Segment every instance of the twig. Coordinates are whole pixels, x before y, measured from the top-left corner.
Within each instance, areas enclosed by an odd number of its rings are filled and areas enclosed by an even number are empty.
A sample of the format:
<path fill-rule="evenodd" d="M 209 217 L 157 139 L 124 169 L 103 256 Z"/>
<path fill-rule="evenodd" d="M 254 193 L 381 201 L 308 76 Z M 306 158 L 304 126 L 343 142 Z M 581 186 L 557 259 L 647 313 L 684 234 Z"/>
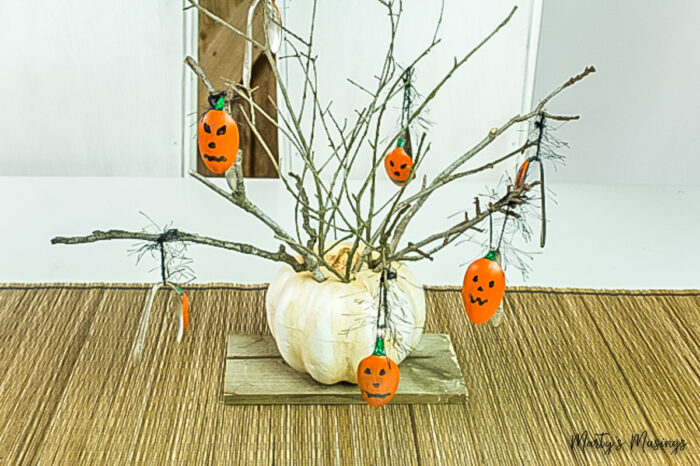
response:
<path fill-rule="evenodd" d="M 581 80 L 595 71 L 595 67 L 589 66 L 581 73 L 569 79 L 562 85 L 551 92 L 530 112 L 524 115 L 516 115 L 500 127 L 490 130 L 486 136 L 471 149 L 458 158 L 441 172 L 431 183 L 428 189 L 430 194 L 433 185 L 441 183 L 448 177 L 458 168 L 494 141 L 499 136 L 515 124 L 530 120 L 540 114 L 545 104 L 566 88 Z M 408 224 L 419 209 L 423 206 L 429 195 L 425 195 L 416 201 L 412 208 L 405 215 L 401 222 L 397 227 L 393 237 L 391 247 L 392 251 L 396 250 L 399 242 Z"/>
<path fill-rule="evenodd" d="M 311 226 L 309 216 L 308 197 L 303 185 L 301 177 L 291 172 L 290 171 L 289 176 L 295 179 L 298 192 L 297 209 L 301 206 L 302 224 L 304 229 L 309 237 L 307 244 L 308 249 L 313 249 L 314 246 L 318 237 L 317 233 Z"/>
<path fill-rule="evenodd" d="M 414 243 L 410 243 L 407 247 L 393 254 L 389 258 L 390 261 L 399 261 L 411 253 L 418 253 L 419 249 L 432 243 L 438 240 L 443 240 L 440 244 L 425 253 L 431 255 L 448 245 L 450 243 L 463 232 L 474 227 L 494 212 L 499 211 L 509 206 L 513 199 L 521 198 L 535 184 L 525 184 L 520 188 L 512 191 L 495 203 L 489 204 L 489 208 L 484 211 L 479 212 L 473 219 L 463 221 L 453 226 L 442 232 L 433 234 L 422 240 Z M 450 238 L 445 242 L 445 237 Z"/>
<path fill-rule="evenodd" d="M 217 92 L 198 63 L 191 56 L 187 56 L 184 61 L 200 79 L 207 88 L 207 89 L 210 94 Z"/>
<path fill-rule="evenodd" d="M 509 22 L 517 9 L 516 5 L 504 20 L 488 35 L 476 46 L 460 60 L 455 60 L 453 66 L 450 70 L 438 83 L 411 115 L 406 123 L 407 127 L 424 110 L 427 105 L 437 94 L 443 86 L 454 74 L 461 67 L 480 49 Z M 391 144 L 406 130 L 402 127 L 390 140 L 387 146 L 382 153 L 386 153 L 391 148 Z M 375 162 L 372 171 L 372 175 L 377 169 L 379 164 Z"/>
<path fill-rule="evenodd" d="M 234 196 L 245 196 L 245 188 L 244 177 L 242 167 L 243 153 L 240 148 L 237 153 L 237 157 L 234 163 L 225 173 L 225 178 Z"/>
<path fill-rule="evenodd" d="M 198 173 L 190 170 L 189 174 L 220 195 L 247 212 L 253 215 L 265 224 L 283 241 L 302 256 L 307 267 L 313 278 L 317 281 L 322 282 L 326 278 L 320 270 L 319 261 L 319 257 L 304 249 L 280 226 L 271 218 L 264 213 L 245 196 L 237 193 L 228 193 L 212 182 Z"/>
<path fill-rule="evenodd" d="M 189 233 L 179 231 L 171 237 L 170 241 L 174 241 L 187 242 L 201 244 L 235 251 L 240 253 L 252 255 L 275 261 L 287 263 L 296 271 L 301 271 L 305 270 L 305 265 L 301 263 L 293 256 L 285 252 L 285 248 L 282 244 L 277 252 L 273 252 L 260 249 L 252 245 L 221 240 Z M 51 244 L 81 244 L 107 240 L 126 239 L 134 240 L 157 241 L 161 235 L 157 234 L 119 230 L 111 230 L 105 231 L 95 230 L 92 234 L 84 236 L 68 237 L 56 237 L 51 240 Z"/>
<path fill-rule="evenodd" d="M 544 247 L 546 239 L 546 218 L 545 201 L 546 195 L 544 177 L 544 167 L 542 161 L 539 162 L 540 177 L 541 203 L 541 228 L 540 243 L 540 247 Z"/>
<path fill-rule="evenodd" d="M 414 244 L 410 242 L 409 241 L 408 246 L 411 248 L 417 253 L 424 258 L 426 258 L 432 261 L 433 257 L 430 255 L 422 251 Z"/>
<path fill-rule="evenodd" d="M 280 105 L 268 97 L 276 112 L 267 112 L 252 99 L 254 90 L 249 88 L 250 68 L 246 66 L 242 85 L 228 81 L 229 88 L 250 105 L 240 112 L 275 167 L 288 192 L 296 199 L 295 212 L 296 239 L 247 198 L 241 167 L 243 153 L 239 152 L 237 161 L 225 174 L 232 192 L 227 192 L 203 176 L 190 171 L 193 177 L 238 207 L 252 215 L 272 230 L 274 237 L 282 243 L 277 252 L 263 250 L 249 244 L 229 242 L 177 231 L 177 240 L 214 246 L 289 264 L 296 272 L 307 271 L 319 282 L 326 279 L 323 268 L 342 281 L 350 281 L 355 273 L 366 265 L 373 269 L 399 260 L 410 261 L 433 258 L 434 254 L 470 229 L 483 232 L 477 225 L 494 212 L 516 217 L 515 207 L 527 201 L 523 194 L 540 182 L 525 184 L 517 189 L 511 189 L 484 212 L 478 204 L 476 215 L 471 220 L 466 214 L 463 221 L 399 250 L 398 245 L 409 223 L 434 191 L 453 181 L 493 167 L 532 146 L 531 140 L 514 151 L 479 167 L 459 172 L 459 168 L 514 125 L 525 122 L 537 115 L 560 121 L 576 120 L 579 116 L 549 115 L 543 108 L 554 97 L 595 70 L 589 67 L 554 90 L 528 114 L 516 116 L 501 126 L 492 129 L 473 147 L 458 157 L 429 183 L 427 177 L 423 177 L 421 189 L 410 197 L 403 198 L 408 182 L 382 204 L 376 203 L 376 177 L 385 155 L 395 142 L 423 112 L 448 80 L 479 50 L 511 20 L 516 8 L 487 36 L 451 67 L 416 108 L 402 116 L 401 128 L 388 137 L 383 127 L 384 117 L 404 88 L 404 73 L 397 72 L 395 49 L 403 5 L 402 0 L 378 0 L 387 10 L 389 41 L 380 70 L 373 85 L 365 86 L 349 79 L 350 83 L 368 95 L 368 101 L 346 119 L 336 117 L 331 110 L 332 101 L 322 103 L 318 93 L 318 76 L 316 58 L 313 52 L 317 0 L 313 1 L 308 41 L 272 19 L 298 43 L 285 39 L 304 75 L 301 101 L 292 97 L 270 48 L 267 27 L 265 45 L 255 40 L 250 29 L 244 33 L 202 6 L 195 0 L 187 0 L 192 7 L 245 40 L 247 65 L 251 64 L 253 46 L 260 48 L 270 64 L 279 89 Z M 257 115 L 270 122 L 289 140 L 304 164 L 301 173 L 285 176 L 256 125 Z M 53 243 L 76 244 L 112 239 L 143 239 L 152 241 L 155 235 L 110 229 L 82 237 L 54 238 Z M 350 189 L 349 175 L 358 158 L 368 156 L 366 143 L 371 150 L 371 168 L 359 190 Z M 325 255 L 347 239 L 352 239 L 344 274 L 334 268 L 339 263 L 327 264 Z M 443 19 L 444 0 L 432 40 L 406 68 L 413 69 L 441 42 L 437 37 Z M 184 61 L 202 81 L 211 94 L 215 90 L 205 73 L 191 56 Z M 319 147 L 318 136 L 327 138 L 330 151 L 327 159 L 317 160 L 314 148 Z M 414 173 L 418 169 L 430 146 L 423 151 L 424 134 L 415 158 Z M 328 184 L 327 170 L 336 166 L 334 160 L 339 163 Z M 313 187 L 306 191 L 304 181 L 313 182 Z M 309 240 L 303 239 L 298 218 Z M 254 0 L 250 14 L 261 0 Z M 301 257 L 286 252 L 286 246 Z"/>
<path fill-rule="evenodd" d="M 542 115 L 548 119 L 562 121 L 569 121 L 581 119 L 579 115 L 568 116 L 562 115 L 555 115 L 545 112 L 541 112 Z"/>

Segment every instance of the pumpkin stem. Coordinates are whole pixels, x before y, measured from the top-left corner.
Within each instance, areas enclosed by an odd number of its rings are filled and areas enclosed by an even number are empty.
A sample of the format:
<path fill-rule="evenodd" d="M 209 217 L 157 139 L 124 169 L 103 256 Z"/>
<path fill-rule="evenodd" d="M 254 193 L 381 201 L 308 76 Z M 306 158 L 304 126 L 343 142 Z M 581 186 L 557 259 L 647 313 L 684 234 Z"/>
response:
<path fill-rule="evenodd" d="M 404 147 L 405 143 L 405 139 L 401 138 L 400 137 L 397 141 L 397 147 L 402 148 Z"/>
<path fill-rule="evenodd" d="M 491 249 L 484 258 L 494 261 L 496 260 L 496 256 L 497 250 Z"/>
<path fill-rule="evenodd" d="M 385 350 L 384 347 L 384 341 L 382 338 L 378 338 L 376 342 L 375 347 L 373 354 L 373 355 L 382 356 L 386 356 Z"/>
<path fill-rule="evenodd" d="M 219 98 L 214 108 L 216 109 L 214 110 L 223 110 L 225 104 L 225 100 L 223 96 Z"/>

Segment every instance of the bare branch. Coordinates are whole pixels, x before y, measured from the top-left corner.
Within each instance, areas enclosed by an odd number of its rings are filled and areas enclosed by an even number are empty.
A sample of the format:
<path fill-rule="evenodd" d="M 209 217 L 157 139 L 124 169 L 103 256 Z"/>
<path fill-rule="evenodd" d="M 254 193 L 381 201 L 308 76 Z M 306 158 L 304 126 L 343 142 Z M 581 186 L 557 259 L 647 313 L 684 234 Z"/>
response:
<path fill-rule="evenodd" d="M 413 178 L 385 200 L 375 205 L 377 177 L 385 155 L 416 119 L 420 118 L 436 95 L 464 64 L 510 21 L 517 7 L 479 43 L 454 64 L 417 106 L 402 116 L 400 128 L 388 137 L 382 125 L 386 123 L 385 116 L 403 90 L 404 75 L 396 61 L 395 50 L 403 5 L 402 0 L 377 0 L 386 10 L 389 33 L 389 41 L 380 70 L 371 85 L 363 85 L 352 79 L 347 80 L 368 96 L 367 102 L 346 118 L 337 118 L 331 110 L 332 101 L 322 103 L 318 93 L 318 76 L 316 58 L 313 52 L 317 0 L 313 2 L 308 40 L 288 30 L 266 9 L 264 21 L 272 21 L 286 31 L 286 42 L 295 53 L 289 56 L 304 72 L 304 83 L 298 87 L 302 99 L 292 98 L 277 65 L 278 58 L 270 50 L 267 27 L 264 45 L 252 37 L 252 14 L 261 0 L 253 0 L 245 34 L 193 0 L 188 3 L 211 19 L 244 39 L 246 48 L 243 85 L 228 81 L 229 90 L 249 104 L 241 109 L 241 115 L 273 164 L 286 189 L 296 200 L 294 211 L 295 238 L 247 198 L 241 165 L 244 154 L 239 150 L 237 162 L 225 173 L 231 193 L 197 173 L 189 172 L 193 177 L 270 228 L 274 238 L 282 243 L 278 251 L 269 251 L 247 244 L 230 242 L 177 231 L 177 240 L 214 246 L 289 264 L 296 272 L 307 271 L 320 283 L 329 276 L 348 283 L 362 267 L 377 269 L 395 261 L 432 260 L 435 253 L 450 244 L 469 229 L 484 232 L 477 225 L 493 213 L 518 218 L 517 206 L 529 200 L 523 193 L 540 183 L 525 184 L 516 189 L 510 186 L 503 198 L 488 204 L 486 210 L 476 199 L 476 215 L 469 219 L 465 212 L 464 220 L 443 231 L 435 233 L 419 241 L 411 241 L 401 250 L 398 246 L 407 226 L 432 193 L 451 182 L 494 167 L 537 144 L 529 140 L 519 148 L 481 166 L 457 172 L 459 168 L 512 127 L 540 115 L 552 120 L 565 121 L 576 120 L 579 116 L 551 115 L 543 109 L 551 99 L 595 70 L 590 66 L 548 94 L 530 113 L 515 116 L 501 126 L 492 129 L 470 149 L 457 157 L 431 181 L 423 176 L 421 190 L 404 199 L 407 186 L 414 186 Z M 280 105 L 268 97 L 276 112 L 267 112 L 253 100 L 249 82 L 253 46 L 260 48 L 270 64 L 278 85 Z M 255 119 L 270 122 L 289 140 L 304 164 L 300 174 L 284 174 L 269 145 L 262 136 Z M 52 243 L 76 244 L 113 239 L 137 239 L 152 241 L 159 235 L 118 230 L 108 230 L 81 237 L 53 238 Z M 359 189 L 349 183 L 349 176 L 358 158 L 371 155 L 371 167 Z M 444 4 L 443 0 L 432 40 L 407 68 L 413 68 L 441 42 L 437 37 L 443 20 Z M 210 94 L 216 91 L 205 73 L 191 56 L 184 61 L 202 81 Z M 412 174 L 417 171 L 430 148 L 423 133 L 414 161 Z M 329 154 L 317 159 L 318 137 L 326 137 Z M 326 261 L 326 255 L 349 239 L 351 246 L 341 248 L 333 260 Z M 335 269 L 344 257 L 348 258 L 342 271 Z M 329 181 L 327 174 L 334 169 Z"/>
<path fill-rule="evenodd" d="M 239 196 L 245 196 L 245 188 L 244 177 L 242 167 L 243 154 L 241 148 L 238 151 L 236 160 L 232 166 L 225 172 L 225 176 L 227 183 L 231 189 L 233 194 Z"/>
<path fill-rule="evenodd" d="M 422 240 L 414 243 L 410 243 L 403 249 L 390 256 L 388 261 L 400 261 L 406 256 L 414 253 L 431 255 L 450 244 L 456 238 L 465 231 L 473 228 L 490 215 L 495 212 L 505 211 L 512 215 L 507 208 L 513 201 L 523 199 L 523 195 L 538 183 L 524 185 L 520 188 L 513 190 L 495 203 L 490 203 L 487 210 L 482 211 L 477 208 L 477 214 L 472 220 L 465 220 L 441 232 L 433 234 Z M 426 252 L 421 253 L 419 249 L 441 239 L 441 243 Z"/>
<path fill-rule="evenodd" d="M 437 94 L 443 86 L 454 74 L 461 67 L 482 47 L 506 25 L 511 19 L 517 9 L 516 5 L 504 20 L 488 35 L 476 46 L 460 60 L 456 60 L 452 68 L 433 89 L 411 115 L 408 119 L 404 127 L 395 133 L 390 139 L 386 147 L 382 153 L 386 153 L 397 138 L 401 136 L 407 126 L 424 110 L 427 105 Z M 380 165 L 375 161 L 372 171 L 372 177 Z M 360 195 L 364 191 L 364 187 L 360 191 Z"/>
<path fill-rule="evenodd" d="M 282 244 L 277 252 L 267 251 L 248 244 L 226 241 L 184 232 L 178 231 L 171 236 L 171 241 L 187 242 L 201 244 L 235 251 L 240 253 L 252 255 L 279 262 L 283 262 L 288 264 L 296 271 L 302 271 L 306 269 L 305 265 L 297 260 L 295 257 L 285 252 L 285 248 Z M 71 237 L 56 237 L 51 240 L 51 244 L 77 244 L 90 243 L 99 241 L 124 239 L 150 241 L 157 241 L 161 235 L 152 233 L 124 231 L 125 230 L 111 230 L 105 231 L 95 230 L 91 235 Z"/>
<path fill-rule="evenodd" d="M 569 79 L 562 85 L 551 92 L 530 112 L 524 115 L 516 115 L 500 127 L 491 129 L 486 136 L 471 149 L 458 158 L 441 172 L 430 184 L 428 188 L 429 193 L 417 200 L 413 206 L 406 214 L 398 226 L 392 239 L 391 250 L 395 251 L 402 236 L 408 224 L 415 214 L 422 206 L 428 198 L 430 193 L 434 192 L 433 186 L 437 184 L 444 183 L 444 179 L 448 177 L 458 168 L 490 144 L 498 137 L 515 124 L 530 120 L 540 114 L 545 104 L 558 94 L 563 90 L 584 78 L 595 71 L 595 67 L 589 66 L 581 73 Z"/>
<path fill-rule="evenodd" d="M 590 74 L 595 72 L 596 70 L 594 66 L 587 66 L 582 73 L 572 77 L 545 97 L 546 98 L 542 99 L 534 111 L 536 114 L 542 111 L 547 103 L 554 97 L 560 93 L 560 92 L 582 80 Z M 574 117 L 570 119 L 576 119 L 579 117 Z"/>
<path fill-rule="evenodd" d="M 444 185 L 461 178 L 466 177 L 493 168 L 497 165 L 509 159 L 518 154 L 524 153 L 529 148 L 537 145 L 537 141 L 527 141 L 527 142 L 515 150 L 499 158 L 474 169 L 458 173 L 453 174 L 444 178 L 438 182 L 431 184 L 431 186 L 423 189 L 419 192 L 401 202 L 400 206 L 402 207 L 413 202 L 429 195 L 436 190 Z"/>
<path fill-rule="evenodd" d="M 217 92 L 198 63 L 191 56 L 187 56 L 184 61 L 200 79 L 207 88 L 207 89 L 210 94 Z"/>
<path fill-rule="evenodd" d="M 346 78 L 348 82 L 356 87 L 366 93 L 370 96 L 374 98 L 376 95 L 366 88 L 355 81 L 349 78 Z"/>
<path fill-rule="evenodd" d="M 311 226 L 309 216 L 308 197 L 303 185 L 301 177 L 291 172 L 288 174 L 296 180 L 296 185 L 298 192 L 297 209 L 301 208 L 301 213 L 303 221 L 302 225 L 309 237 L 307 244 L 308 249 L 313 249 L 318 237 L 317 233 Z"/>
<path fill-rule="evenodd" d="M 320 270 L 319 265 L 319 258 L 302 247 L 280 226 L 271 218 L 264 213 L 245 196 L 238 193 L 228 193 L 212 182 L 198 173 L 190 170 L 189 174 L 220 195 L 245 211 L 253 215 L 270 228 L 280 240 L 285 242 L 293 249 L 303 257 L 305 263 L 315 280 L 321 282 L 325 280 L 325 277 Z"/>

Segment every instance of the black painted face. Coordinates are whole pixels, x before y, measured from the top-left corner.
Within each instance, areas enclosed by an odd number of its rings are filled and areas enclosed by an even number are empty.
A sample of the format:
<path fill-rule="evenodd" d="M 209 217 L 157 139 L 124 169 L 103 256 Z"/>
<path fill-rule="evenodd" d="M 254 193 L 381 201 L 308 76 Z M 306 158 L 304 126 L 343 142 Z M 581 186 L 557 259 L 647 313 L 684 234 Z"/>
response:
<path fill-rule="evenodd" d="M 367 367 L 363 373 L 367 376 L 372 377 L 372 379 L 371 386 L 377 389 L 384 384 L 382 378 L 386 373 L 384 368 L 379 369 L 377 376 L 373 377 L 371 368 Z M 367 397 L 374 398 L 385 398 L 391 395 L 391 393 L 374 393 L 364 390 Z"/>
<path fill-rule="evenodd" d="M 469 292 L 469 298 L 472 304 L 477 304 L 480 306 L 482 306 L 488 302 L 488 299 L 483 299 L 479 297 L 475 297 Z M 482 285 L 479 284 L 479 276 L 475 274 L 472 280 L 477 288 L 476 288 L 478 292 L 484 293 L 484 289 Z M 495 280 L 490 280 L 488 284 L 488 288 L 494 288 L 495 284 Z"/>
<path fill-rule="evenodd" d="M 357 375 L 357 382 L 363 398 L 369 405 L 378 408 L 388 403 L 394 396 L 398 387 L 400 376 L 399 367 L 388 357 L 381 354 L 372 354 L 362 360 L 358 366 Z"/>
<path fill-rule="evenodd" d="M 380 398 L 382 399 L 387 397 L 390 396 L 390 393 L 382 394 L 376 394 L 368 392 L 365 392 L 368 397 L 373 398 Z"/>
<path fill-rule="evenodd" d="M 225 172 L 236 160 L 239 144 L 238 128 L 234 120 L 223 110 L 210 109 L 204 115 L 200 121 L 198 128 L 198 143 L 199 151 L 205 164 L 210 171 L 221 174 Z"/>
<path fill-rule="evenodd" d="M 505 292 L 505 276 L 499 264 L 490 257 L 483 257 L 473 262 L 466 271 L 462 288 L 462 296 L 465 309 L 470 320 L 477 325 L 489 320 L 498 309 Z"/>
<path fill-rule="evenodd" d="M 386 155 L 384 163 L 386 171 L 390 179 L 396 184 L 400 186 L 406 183 L 411 175 L 413 164 L 411 157 L 406 154 L 403 148 L 398 147 L 393 151 Z"/>

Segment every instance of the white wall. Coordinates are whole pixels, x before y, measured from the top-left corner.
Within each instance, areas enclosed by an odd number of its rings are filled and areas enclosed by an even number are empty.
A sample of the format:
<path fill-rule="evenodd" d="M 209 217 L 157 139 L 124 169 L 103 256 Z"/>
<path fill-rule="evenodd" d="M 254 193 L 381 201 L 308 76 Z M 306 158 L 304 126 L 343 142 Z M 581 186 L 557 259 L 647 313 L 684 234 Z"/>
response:
<path fill-rule="evenodd" d="M 253 243 L 263 248 L 276 250 L 277 244 L 269 230 L 250 216 L 190 178 L 130 178 L 128 190 L 124 190 L 125 178 L 0 177 L 0 209 L 9 221 L 0 225 L 0 283 L 35 282 L 153 282 L 159 279 L 158 260 L 147 256 L 137 265 L 135 256 L 127 254 L 137 241 L 109 241 L 71 246 L 49 244 L 52 237 L 88 234 L 95 229 L 119 228 L 138 231 L 149 222 L 136 212 L 141 209 L 162 226 L 172 221 L 176 228 L 217 238 Z M 685 247 L 696 241 L 699 221 L 692 227 L 678 229 L 678 220 L 649 223 L 649 212 L 666 212 L 666 219 L 682 219 L 695 209 L 700 195 L 700 186 L 688 188 L 552 184 L 560 202 L 548 205 L 549 224 L 547 246 L 542 251 L 536 243 L 523 248 L 532 253 L 532 274 L 526 279 L 508 263 L 505 270 L 509 287 L 521 285 L 588 288 L 699 288 L 697 265 L 700 261 L 700 247 Z M 192 245 L 188 252 L 198 282 L 263 283 L 271 281 L 280 264 L 216 248 Z M 434 259 L 409 264 L 417 282 L 432 285 L 460 285 L 467 265 L 483 252 L 480 235 L 474 243 L 460 241 L 437 254 Z M 439 227 L 449 227 L 447 216 L 461 208 L 460 193 L 480 192 L 481 184 L 459 181 L 442 193 L 437 191 L 407 230 L 407 240 L 425 237 Z M 293 231 L 294 223 L 289 214 L 294 206 L 281 184 L 259 179 L 248 183 L 247 194 L 265 211 L 289 231 Z M 396 189 L 393 184 L 385 180 L 377 186 L 381 197 Z M 539 226 L 534 222 L 535 242 L 539 233 Z M 216 182 L 224 188 L 223 179 Z"/>
<path fill-rule="evenodd" d="M 179 176 L 189 168 L 194 156 L 191 126 L 195 118 L 189 90 L 193 77 L 188 71 L 183 79 L 182 59 L 194 32 L 187 27 L 193 10 L 183 16 L 181 0 L 94 2 L 37 0 L 32 2 L 0 2 L 0 42 L 19 46 L 6 47 L 0 74 L 0 175 L 109 176 Z M 491 128 L 521 110 L 530 93 L 533 56 L 529 55 L 530 24 L 539 14 L 539 0 L 480 2 L 446 1 L 440 44 L 417 70 L 417 87 L 426 94 L 451 65 L 454 57 L 464 55 L 499 23 L 516 3 L 520 8 L 509 25 L 448 83 L 430 107 L 433 125 L 428 138 L 434 148 L 422 171 L 432 175 L 471 146 Z M 368 86 L 379 69 L 387 37 L 387 21 L 384 8 L 374 1 L 358 9 L 355 1 L 320 2 L 316 38 L 322 98 L 333 101 L 338 117 L 353 116 L 353 110 L 366 97 L 345 80 L 348 76 Z M 429 43 L 438 14 L 437 2 L 431 9 L 415 2 L 407 2 L 396 51 L 401 63 L 407 63 Z M 308 1 L 290 0 L 281 3 L 288 27 L 305 32 L 310 9 Z M 523 135 L 515 130 L 492 148 L 491 154 L 501 153 L 516 145 Z M 302 77 L 290 67 L 288 87 L 298 89 Z M 283 147 L 283 158 L 296 170 L 301 162 Z M 397 108 L 390 110 L 386 135 L 396 128 Z M 356 167 L 357 177 L 366 171 L 370 160 L 363 156 Z"/>
<path fill-rule="evenodd" d="M 437 36 L 443 40 L 415 70 L 417 90 L 426 96 L 452 66 L 456 56 L 462 58 L 500 23 L 516 4 L 519 8 L 509 24 L 504 28 L 452 77 L 429 106 L 428 118 L 434 122 L 426 141 L 432 144 L 431 152 L 419 174 L 433 176 L 484 137 L 492 127 L 500 125 L 529 106 L 536 48 L 537 28 L 532 39 L 529 32 L 532 22 L 538 23 L 542 3 L 532 0 L 500 0 L 485 2 L 478 1 L 446 0 L 442 28 Z M 389 23 L 385 8 L 376 1 L 363 2 L 360 8 L 356 0 L 339 0 L 318 3 L 315 47 L 318 58 L 319 92 L 322 103 L 333 101 L 332 109 L 340 123 L 346 118 L 351 122 L 356 119 L 355 111 L 368 103 L 369 96 L 345 80 L 350 78 L 368 88 L 373 88 L 374 76 L 379 74 L 389 40 Z M 439 0 L 428 2 L 406 1 L 396 43 L 396 56 L 400 65 L 407 65 L 430 44 L 439 15 Z M 309 1 L 288 0 L 284 13 L 288 26 L 294 30 L 307 31 L 310 14 Z M 492 157 L 508 152 L 520 144 L 525 133 L 514 130 L 469 163 L 474 166 Z M 400 98 L 387 113 L 381 137 L 389 138 L 398 128 L 400 102 Z M 355 166 L 354 178 L 363 178 L 371 165 L 371 152 L 366 144 Z M 297 63 L 289 64 L 288 84 L 291 89 L 301 89 L 304 78 Z M 325 160 L 329 153 L 325 137 L 320 129 L 316 146 L 318 156 Z M 283 145 L 284 153 L 292 163 L 291 168 L 297 171 L 303 162 Z M 495 178 L 497 173 L 484 173 L 485 178 Z M 296 90 L 293 95 L 298 98 L 302 92 Z"/>
<path fill-rule="evenodd" d="M 536 97 L 542 97 L 551 89 L 588 64 L 594 64 L 599 71 L 551 104 L 551 109 L 564 112 L 573 110 L 582 115 L 581 121 L 568 124 L 558 134 L 572 145 L 572 151 L 567 166 L 559 170 L 556 177 L 557 182 L 618 184 L 698 185 L 700 166 L 700 132 L 698 128 L 698 111 L 700 107 L 700 57 L 698 50 L 700 27 L 700 2 L 689 0 L 662 2 L 623 0 L 616 1 L 596 0 L 557 0 L 544 3 L 535 90 Z"/>
<path fill-rule="evenodd" d="M 62 0 L 4 1 L 0 2 L 0 42 L 3 46 L 0 76 L 0 175 L 179 176 L 182 170 L 182 101 L 183 17 L 181 0 L 144 0 L 96 1 Z"/>

